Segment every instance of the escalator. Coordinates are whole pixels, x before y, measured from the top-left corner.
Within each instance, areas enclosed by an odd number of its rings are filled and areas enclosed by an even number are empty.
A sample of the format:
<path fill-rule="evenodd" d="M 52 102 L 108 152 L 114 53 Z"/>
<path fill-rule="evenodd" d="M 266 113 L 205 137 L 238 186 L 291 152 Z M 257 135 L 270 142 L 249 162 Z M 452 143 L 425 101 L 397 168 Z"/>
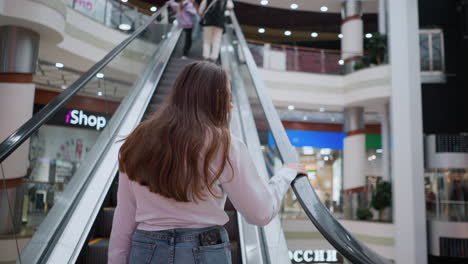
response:
<path fill-rule="evenodd" d="M 34 230 L 31 238 L 18 259 L 18 263 L 106 263 L 108 242 L 116 200 L 117 180 L 117 153 L 121 143 L 117 143 L 124 135 L 128 135 L 137 124 L 156 109 L 170 92 L 170 88 L 179 71 L 192 60 L 180 59 L 181 44 L 180 38 L 181 30 L 171 24 L 165 15 L 167 5 L 155 13 L 149 21 L 116 47 L 105 57 L 4 141 L 0 145 L 0 162 L 7 160 L 44 125 L 63 108 L 93 80 L 98 73 L 129 79 L 126 92 L 105 128 L 100 134 L 91 150 L 74 171 L 73 177 L 58 184 L 54 181 L 47 183 L 59 187 L 51 207 L 38 225 L 27 230 Z M 238 106 L 232 112 L 231 131 L 245 142 L 261 176 L 268 180 L 275 166 L 271 156 L 284 163 L 297 162 L 297 154 L 290 144 L 271 100 L 266 92 L 235 16 L 232 12 L 221 47 L 221 62 L 231 75 L 234 105 Z M 286 241 L 279 217 L 263 228 L 248 224 L 228 201 L 225 210 L 230 219 L 226 226 L 230 237 L 233 264 L 289 263 Z M 353 263 L 390 263 L 353 238 L 336 220 L 319 200 L 306 177 L 299 176 L 291 185 L 307 215 L 329 242 L 347 259 Z M 195 41 L 191 58 L 199 58 L 202 43 Z M 24 180 L 24 187 L 28 190 L 38 182 Z M 145 47 L 144 54 L 138 54 L 132 46 L 140 48 Z M 14 232 L 27 229 L 23 224 L 14 228 Z M 125 70 L 120 67 L 123 62 L 129 62 Z"/>

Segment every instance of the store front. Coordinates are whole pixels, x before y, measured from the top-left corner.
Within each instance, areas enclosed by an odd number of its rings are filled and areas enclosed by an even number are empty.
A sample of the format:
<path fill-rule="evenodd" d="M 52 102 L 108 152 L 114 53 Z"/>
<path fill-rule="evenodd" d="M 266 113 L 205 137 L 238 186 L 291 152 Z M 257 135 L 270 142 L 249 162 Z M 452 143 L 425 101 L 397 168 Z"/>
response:
<path fill-rule="evenodd" d="M 118 106 L 118 102 L 113 102 L 98 98 L 80 96 L 76 96 L 63 108 L 43 125 L 30 137 L 28 175 L 24 179 L 26 189 L 22 217 L 22 222 L 28 227 L 34 227 L 41 222 L 47 213 L 59 199 L 67 185 L 71 181 L 74 174 L 91 152 L 100 135 L 107 125 L 113 113 Z M 34 114 L 44 107 L 57 93 L 38 89 L 35 97 Z"/>

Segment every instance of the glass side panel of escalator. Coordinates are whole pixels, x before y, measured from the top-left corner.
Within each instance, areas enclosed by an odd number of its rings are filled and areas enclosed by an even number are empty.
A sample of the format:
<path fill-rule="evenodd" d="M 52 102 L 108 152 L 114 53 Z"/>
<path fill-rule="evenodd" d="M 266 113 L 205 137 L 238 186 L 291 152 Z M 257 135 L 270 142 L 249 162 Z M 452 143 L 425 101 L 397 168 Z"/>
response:
<path fill-rule="evenodd" d="M 293 264 L 306 263 L 345 263 L 345 259 L 322 235 L 312 223 L 302 208 L 291 187 L 285 197 L 279 214 L 288 249 L 289 258 Z M 308 171 L 308 179 L 328 209 L 338 217 L 342 209 L 340 203 L 341 199 L 341 182 L 332 179 L 341 179 L 340 175 L 335 175 L 341 172 L 341 150 L 329 148 L 310 148 L 301 146 L 290 136 L 291 143 L 297 151 L 300 162 L 305 164 Z M 231 59 L 235 61 L 230 64 L 237 68 L 240 75 L 245 89 L 252 112 L 260 143 L 263 156 L 268 174 L 271 177 L 277 169 L 283 165 L 283 159 L 276 145 L 266 114 L 261 103 L 250 72 L 247 65 L 243 62 L 244 58 L 241 52 L 240 42 L 231 30 L 227 30 L 230 44 L 222 47 L 231 54 Z"/>
<path fill-rule="evenodd" d="M 144 80 L 147 69 L 157 55 L 158 48 L 175 32 L 176 27 L 168 23 L 168 19 L 161 14 L 92 78 L 86 82 L 76 94 L 48 121 L 37 130 L 32 136 L 1 163 L 0 179 L 2 183 L 0 189 L 0 263 L 16 261 L 21 252 L 27 245 L 55 205 L 69 202 L 64 199 L 74 186 L 73 182 L 86 182 L 86 175 L 75 176 L 79 168 L 87 167 L 95 154 L 96 144 L 105 140 L 106 135 L 110 135 L 109 124 L 113 124 L 112 118 L 121 105 L 130 97 Z M 34 115 L 53 99 L 64 91 L 84 73 L 82 69 L 89 68 L 93 64 L 81 57 L 75 61 L 58 65 L 54 62 L 40 60 L 33 80 L 36 86 L 34 105 Z"/>

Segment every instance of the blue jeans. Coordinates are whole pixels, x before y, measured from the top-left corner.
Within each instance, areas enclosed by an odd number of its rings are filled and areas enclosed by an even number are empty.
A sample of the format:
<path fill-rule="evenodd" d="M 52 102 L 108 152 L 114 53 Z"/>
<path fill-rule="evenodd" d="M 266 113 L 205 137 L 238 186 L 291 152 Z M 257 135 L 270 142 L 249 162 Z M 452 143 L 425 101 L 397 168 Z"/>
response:
<path fill-rule="evenodd" d="M 132 241 L 129 259 L 129 264 L 144 264 L 148 263 L 155 264 L 231 264 L 231 256 L 229 248 L 229 240 L 227 232 L 224 227 L 220 226 L 195 229 L 187 228 L 182 228 L 158 231 L 152 231 L 136 230 L 132 236 Z M 212 229 L 218 229 L 221 233 L 222 244 L 207 246 L 200 246 L 199 234 Z"/>

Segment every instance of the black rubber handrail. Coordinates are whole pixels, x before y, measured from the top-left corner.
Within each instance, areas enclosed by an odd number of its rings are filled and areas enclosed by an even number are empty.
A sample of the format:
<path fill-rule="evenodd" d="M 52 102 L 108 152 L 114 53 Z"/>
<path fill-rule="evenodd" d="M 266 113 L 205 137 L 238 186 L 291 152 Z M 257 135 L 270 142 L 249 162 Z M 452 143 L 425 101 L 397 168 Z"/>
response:
<path fill-rule="evenodd" d="M 316 227 L 329 243 L 337 249 L 346 259 L 355 264 L 389 264 L 393 262 L 381 256 L 357 240 L 343 227 L 323 204 L 315 192 L 309 181 L 307 176 L 299 175 L 295 179 L 291 184 L 293 190 L 306 214 Z M 233 24 L 235 33 L 240 45 L 245 62 L 252 78 L 253 84 L 271 130 L 272 134 L 282 158 L 285 163 L 298 162 L 298 156 L 296 150 L 292 148 L 287 135 L 270 97 L 260 77 L 259 71 L 247 44 L 237 20 L 235 14 L 231 11 L 231 20 Z"/>
<path fill-rule="evenodd" d="M 128 37 L 114 48 L 102 59 L 91 67 L 88 71 L 83 74 L 65 90 L 45 106 L 31 118 L 15 131 L 0 144 L 0 164 L 36 131 L 57 113 L 61 108 L 93 78 L 110 62 L 152 23 L 167 7 L 167 4 L 166 4 L 154 14 L 151 17 L 146 23 L 141 26 Z"/>

